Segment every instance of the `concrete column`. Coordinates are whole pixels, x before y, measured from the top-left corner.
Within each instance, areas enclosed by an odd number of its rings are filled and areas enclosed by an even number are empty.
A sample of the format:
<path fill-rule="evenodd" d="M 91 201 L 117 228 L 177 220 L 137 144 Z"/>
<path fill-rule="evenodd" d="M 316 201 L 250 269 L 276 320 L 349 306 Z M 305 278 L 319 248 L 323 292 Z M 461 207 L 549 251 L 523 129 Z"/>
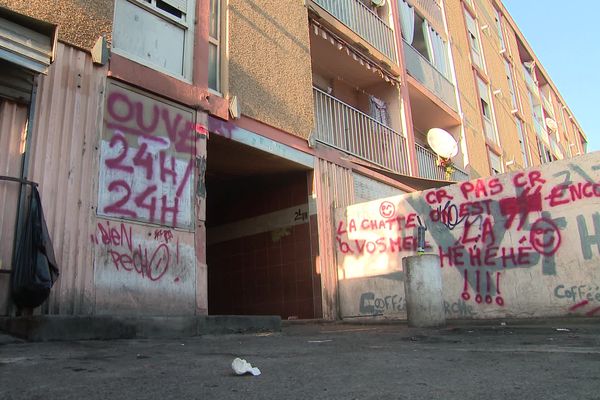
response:
<path fill-rule="evenodd" d="M 422 254 L 424 255 L 411 256 L 403 258 L 402 262 L 405 275 L 405 292 L 407 309 L 407 313 L 409 326 L 418 327 L 435 327 L 445 325 L 445 315 L 442 290 L 442 283 L 439 256 L 434 254 Z"/>

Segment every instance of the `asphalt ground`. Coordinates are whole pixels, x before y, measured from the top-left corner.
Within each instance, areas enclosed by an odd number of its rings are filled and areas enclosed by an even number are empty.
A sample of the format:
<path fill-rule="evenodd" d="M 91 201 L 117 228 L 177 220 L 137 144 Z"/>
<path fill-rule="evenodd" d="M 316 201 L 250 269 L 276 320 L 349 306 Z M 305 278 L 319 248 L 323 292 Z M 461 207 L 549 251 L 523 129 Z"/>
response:
<path fill-rule="evenodd" d="M 455 324 L 439 329 L 418 329 L 395 323 L 378 324 L 312 323 L 285 325 L 281 332 L 238 335 L 215 335 L 178 339 L 49 342 L 31 343 L 0 335 L 0 399 L 315 399 L 569 399 L 600 399 L 600 320 L 588 320 L 584 322 L 554 321 L 539 323 L 519 323 Z M 242 357 L 262 371 L 260 376 L 237 376 L 232 372 L 231 363 L 235 357 Z"/>

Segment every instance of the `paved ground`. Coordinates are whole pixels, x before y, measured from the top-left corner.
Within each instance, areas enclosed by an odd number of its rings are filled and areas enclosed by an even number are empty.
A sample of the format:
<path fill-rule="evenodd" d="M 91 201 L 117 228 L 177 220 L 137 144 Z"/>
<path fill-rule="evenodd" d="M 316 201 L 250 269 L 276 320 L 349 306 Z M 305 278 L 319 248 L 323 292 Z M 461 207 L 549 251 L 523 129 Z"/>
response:
<path fill-rule="evenodd" d="M 285 327 L 281 333 L 245 335 L 208 336 L 175 340 L 134 340 L 27 343 L 0 336 L 0 399 L 333 399 L 570 399 L 600 399 L 600 322 L 588 321 L 584 323 L 555 322 L 539 325 L 450 326 L 444 329 L 430 330 L 412 329 L 402 325 L 301 324 Z M 231 361 L 240 355 L 262 370 L 262 376 L 234 376 L 230 368 Z"/>

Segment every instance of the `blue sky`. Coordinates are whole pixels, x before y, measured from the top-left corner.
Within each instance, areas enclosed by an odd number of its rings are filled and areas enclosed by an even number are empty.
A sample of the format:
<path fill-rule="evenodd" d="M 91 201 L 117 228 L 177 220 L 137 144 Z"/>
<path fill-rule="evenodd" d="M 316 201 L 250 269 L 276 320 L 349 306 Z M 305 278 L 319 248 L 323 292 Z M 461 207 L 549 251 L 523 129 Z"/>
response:
<path fill-rule="evenodd" d="M 504 5 L 513 18 L 569 107 L 588 138 L 588 151 L 600 151 L 600 22 L 597 18 L 600 14 L 600 0 L 546 0 L 542 1 L 520 0 L 502 0 Z"/>

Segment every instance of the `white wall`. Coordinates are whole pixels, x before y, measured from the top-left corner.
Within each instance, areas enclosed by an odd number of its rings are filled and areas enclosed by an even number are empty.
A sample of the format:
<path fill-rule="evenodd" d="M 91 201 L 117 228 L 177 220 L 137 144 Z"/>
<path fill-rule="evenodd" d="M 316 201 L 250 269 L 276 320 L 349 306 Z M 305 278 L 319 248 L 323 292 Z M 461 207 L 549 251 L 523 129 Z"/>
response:
<path fill-rule="evenodd" d="M 440 256 L 447 318 L 535 317 L 569 315 L 600 315 L 600 182 L 600 152 L 583 156 L 522 171 L 426 191 L 382 199 L 337 210 L 335 226 L 341 308 L 343 317 L 382 314 L 400 318 L 405 317 L 403 275 L 401 258 L 415 253 L 417 225 L 426 225 L 428 250 Z"/>

